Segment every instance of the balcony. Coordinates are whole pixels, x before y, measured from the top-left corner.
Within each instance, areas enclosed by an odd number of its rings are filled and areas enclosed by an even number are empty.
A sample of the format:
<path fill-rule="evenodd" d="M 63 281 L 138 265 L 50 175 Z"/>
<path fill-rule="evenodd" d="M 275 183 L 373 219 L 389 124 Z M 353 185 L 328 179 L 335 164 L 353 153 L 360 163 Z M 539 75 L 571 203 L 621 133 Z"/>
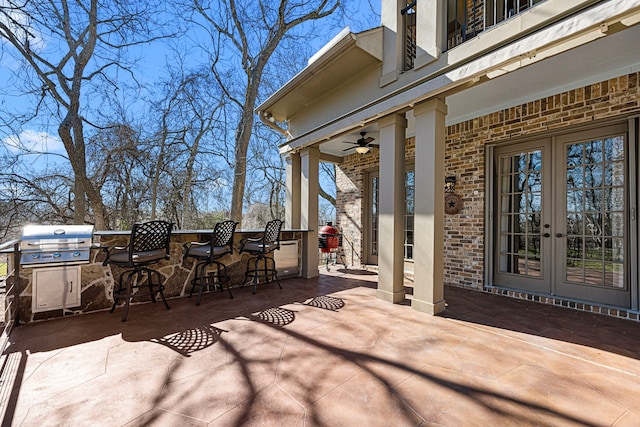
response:
<path fill-rule="evenodd" d="M 127 323 L 106 311 L 33 323 L 15 328 L 3 358 L 1 384 L 3 425 L 261 425 L 311 426 L 344 425 L 638 425 L 640 416 L 636 395 L 640 389 L 640 330 L 637 323 L 454 288 L 446 288 L 447 309 L 442 316 L 427 316 L 406 306 L 386 303 L 375 298 L 377 275 L 346 270 L 324 273 L 318 279 L 284 279 L 282 291 L 273 285 L 253 296 L 249 287 L 236 290 L 234 301 L 219 293 L 210 294 L 199 308 L 188 298 L 172 298 L 170 311 L 157 309 L 153 304 L 140 304 Z"/>
<path fill-rule="evenodd" d="M 474 37 L 485 30 L 505 21 L 519 14 L 544 1 L 545 0 L 484 0 L 486 1 L 449 0 L 447 11 L 447 49 L 450 49 Z"/>

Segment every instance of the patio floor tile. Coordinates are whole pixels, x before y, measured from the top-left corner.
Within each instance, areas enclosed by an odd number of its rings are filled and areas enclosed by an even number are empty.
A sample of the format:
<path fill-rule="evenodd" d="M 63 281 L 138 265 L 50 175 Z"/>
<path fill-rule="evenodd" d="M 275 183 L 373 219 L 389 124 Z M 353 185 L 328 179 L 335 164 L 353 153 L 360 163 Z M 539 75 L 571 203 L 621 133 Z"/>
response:
<path fill-rule="evenodd" d="M 308 408 L 306 425 L 323 426 L 351 426 L 355 427 L 368 426 L 374 427 L 379 426 L 415 426 L 422 425 L 423 419 L 408 405 L 383 383 L 373 376 L 364 371 L 333 390 Z"/>
<path fill-rule="evenodd" d="M 7 351 L 2 356 L 1 386 L 3 426 L 302 426 L 483 426 L 487 425 L 640 426 L 640 323 L 454 288 L 445 288 L 447 308 L 440 316 L 430 316 L 411 310 L 410 301 L 394 305 L 375 299 L 377 276 L 339 269 L 314 279 L 284 279 L 282 291 L 275 285 L 260 286 L 255 296 L 249 287 L 233 289 L 234 300 L 219 292 L 204 293 L 200 307 L 193 298 L 170 299 L 171 311 L 160 304 L 133 304 L 127 322 L 120 322 L 120 309 L 29 324 L 14 328 Z"/>

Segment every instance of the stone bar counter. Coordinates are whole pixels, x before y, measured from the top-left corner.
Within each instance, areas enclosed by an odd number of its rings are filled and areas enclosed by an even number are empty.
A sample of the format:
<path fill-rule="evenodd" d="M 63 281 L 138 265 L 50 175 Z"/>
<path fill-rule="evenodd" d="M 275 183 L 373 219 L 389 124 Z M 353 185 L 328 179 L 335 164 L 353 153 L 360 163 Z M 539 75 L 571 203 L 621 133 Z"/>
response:
<path fill-rule="evenodd" d="M 93 237 L 93 246 L 89 263 L 76 266 L 51 268 L 53 279 L 47 280 L 38 279 L 34 287 L 34 270 L 40 270 L 35 274 L 41 274 L 44 268 L 20 268 L 18 321 L 22 323 L 110 309 L 113 303 L 113 292 L 122 271 L 113 265 L 102 266 L 106 255 L 102 247 L 127 246 L 131 230 L 125 231 L 95 231 Z M 188 296 L 191 290 L 191 281 L 195 276 L 196 260 L 189 258 L 183 259 L 183 247 L 185 243 L 197 241 L 208 241 L 212 230 L 173 230 L 171 238 L 171 248 L 170 259 L 162 261 L 151 267 L 161 273 L 165 289 L 164 293 L 170 305 L 172 298 Z M 303 262 L 303 248 L 309 239 L 317 239 L 317 234 L 308 230 L 290 230 L 286 229 L 281 232 L 281 248 L 288 252 L 288 263 L 294 256 L 293 266 L 286 271 L 282 278 L 299 276 Z M 240 230 L 235 233 L 233 254 L 226 255 L 220 259 L 227 267 L 232 289 L 243 284 L 247 262 L 250 257 L 247 253 L 239 254 L 240 240 L 246 237 L 260 236 L 263 230 Z M 79 274 L 81 287 L 77 291 L 77 298 L 67 298 L 69 288 L 56 283 L 62 269 L 68 269 L 75 274 Z M 62 305 L 54 303 L 48 306 L 40 303 L 41 296 L 49 293 L 54 301 L 63 300 Z M 227 293 L 216 292 L 215 298 L 229 298 Z M 277 264 L 279 255 L 282 250 L 274 252 Z M 296 251 L 298 256 L 292 255 L 292 251 Z"/>

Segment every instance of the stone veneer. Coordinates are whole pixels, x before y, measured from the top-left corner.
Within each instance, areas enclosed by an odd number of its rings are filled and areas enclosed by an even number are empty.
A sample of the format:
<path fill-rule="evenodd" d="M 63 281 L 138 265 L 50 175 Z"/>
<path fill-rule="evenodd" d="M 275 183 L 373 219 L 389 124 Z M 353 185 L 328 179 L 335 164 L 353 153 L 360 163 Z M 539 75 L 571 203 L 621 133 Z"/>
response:
<path fill-rule="evenodd" d="M 69 307 L 64 313 L 61 309 L 32 313 L 32 268 L 20 269 L 21 285 L 19 291 L 19 319 L 21 323 L 60 317 L 65 315 L 86 313 L 94 311 L 110 309 L 113 303 L 113 290 L 122 270 L 118 267 L 101 265 L 105 258 L 105 252 L 100 249 L 92 249 L 90 263 L 81 266 L 81 305 L 77 307 Z M 161 273 L 165 287 L 164 295 L 169 299 L 179 297 L 187 296 L 191 289 L 190 281 L 195 275 L 195 260 L 191 258 L 183 259 L 183 245 L 188 242 L 200 240 L 201 236 L 207 237 L 197 232 L 190 233 L 178 232 L 171 235 L 171 244 L 170 259 L 159 262 L 154 268 Z M 232 287 L 243 284 L 245 271 L 249 257 L 247 253 L 239 254 L 238 250 L 234 250 L 233 254 L 225 255 L 221 260 L 227 267 L 227 271 L 231 278 Z M 122 235 L 101 235 L 97 232 L 94 237 L 101 246 L 126 246 L 129 240 L 124 231 Z M 282 231 L 281 240 L 302 240 L 302 233 L 295 231 Z M 255 233 L 242 232 L 235 235 L 235 248 L 239 248 L 241 238 L 257 234 Z M 228 298 L 228 293 L 220 293 L 221 298 Z M 142 301 L 151 301 L 147 296 Z M 139 302 L 134 298 L 133 302 Z"/>
<path fill-rule="evenodd" d="M 456 192 L 464 198 L 464 209 L 459 215 L 447 215 L 445 219 L 445 253 L 444 280 L 446 285 L 458 286 L 583 310 L 636 320 L 639 315 L 630 312 L 560 299 L 535 296 L 530 294 L 499 289 L 484 289 L 485 213 L 485 152 L 487 144 L 507 142 L 511 139 L 570 130 L 584 124 L 615 119 L 624 119 L 640 112 L 640 73 L 634 73 L 519 105 L 447 127 L 446 131 L 445 176 L 453 175 L 457 177 Z M 379 158 L 377 149 L 372 149 L 369 154 L 349 154 L 337 168 L 336 174 L 337 196 L 337 224 L 344 236 L 344 249 L 347 260 L 351 265 L 361 267 L 364 263 L 364 220 L 365 194 L 367 173 L 378 169 Z M 414 159 L 414 138 L 408 138 L 406 142 L 406 164 L 412 164 Z"/>

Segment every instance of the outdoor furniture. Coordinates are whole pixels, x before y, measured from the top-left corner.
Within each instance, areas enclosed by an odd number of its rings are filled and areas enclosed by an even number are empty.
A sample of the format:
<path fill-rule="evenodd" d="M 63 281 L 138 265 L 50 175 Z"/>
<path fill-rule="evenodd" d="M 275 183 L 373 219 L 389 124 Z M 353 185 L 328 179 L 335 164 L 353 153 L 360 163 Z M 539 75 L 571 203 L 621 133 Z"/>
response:
<path fill-rule="evenodd" d="M 111 311 L 113 313 L 119 301 L 124 300 L 125 304 L 122 321 L 126 321 L 128 314 L 130 303 L 133 297 L 149 296 L 154 304 L 156 300 L 156 293 L 159 293 L 166 308 L 170 309 L 163 292 L 164 288 L 162 277 L 158 271 L 149 268 L 149 266 L 170 258 L 170 240 L 173 224 L 165 221 L 149 221 L 142 223 L 135 223 L 131 231 L 130 240 L 127 246 L 121 247 L 116 246 L 104 248 L 107 255 L 102 265 L 113 265 L 126 269 L 120 275 L 117 289 L 114 289 L 114 301 Z M 136 290 L 146 288 L 149 292 L 136 292 Z"/>
<path fill-rule="evenodd" d="M 235 230 L 238 223 L 231 220 L 216 223 L 208 242 L 191 242 L 184 245 L 185 250 L 183 259 L 190 257 L 197 260 L 195 278 L 191 280 L 192 289 L 188 297 L 191 297 L 197 285 L 199 288 L 196 305 L 200 304 L 202 294 L 204 287 L 219 286 L 221 293 L 225 283 L 227 287 L 230 299 L 234 299 L 230 289 L 230 278 L 227 272 L 226 265 L 217 260 L 227 254 L 233 254 L 233 245 Z M 215 265 L 216 269 L 214 274 L 206 275 L 206 269 L 212 265 Z"/>
<path fill-rule="evenodd" d="M 247 261 L 247 266 L 244 283 L 252 282 L 253 286 L 253 293 L 256 294 L 257 285 L 261 280 L 267 283 L 274 280 L 282 290 L 282 287 L 278 279 L 275 261 L 272 255 L 273 251 L 280 249 L 280 232 L 283 225 L 283 221 L 277 219 L 267 222 L 265 229 L 261 237 L 255 238 L 246 238 L 241 241 L 240 253 L 247 252 L 253 256 Z"/>

